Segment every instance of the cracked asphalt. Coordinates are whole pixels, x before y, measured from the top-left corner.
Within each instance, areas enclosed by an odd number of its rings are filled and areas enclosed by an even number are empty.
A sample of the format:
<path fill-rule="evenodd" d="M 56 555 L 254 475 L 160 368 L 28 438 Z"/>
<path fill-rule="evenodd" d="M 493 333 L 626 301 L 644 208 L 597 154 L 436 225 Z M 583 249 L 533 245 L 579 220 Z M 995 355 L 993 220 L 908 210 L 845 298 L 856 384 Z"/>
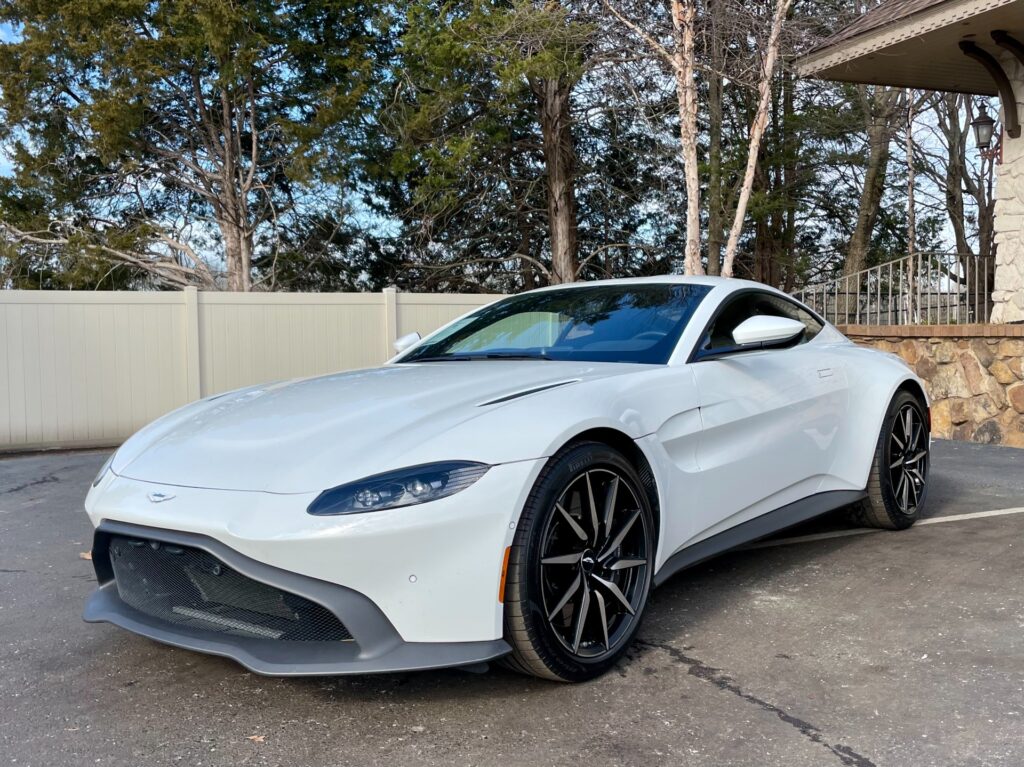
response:
<path fill-rule="evenodd" d="M 959 766 L 1024 764 L 1024 513 L 919 525 L 907 532 L 821 537 L 846 525 L 837 515 L 785 533 L 786 537 L 812 535 L 810 540 L 734 552 L 679 575 L 655 592 L 637 643 L 615 671 L 590 684 L 573 686 L 537 681 L 494 668 L 484 674 L 448 671 L 357 678 L 273 679 L 252 675 L 230 661 L 168 648 L 107 625 L 84 625 L 78 616 L 94 582 L 90 563 L 79 556 L 90 548 L 90 526 L 80 506 L 88 483 L 106 456 L 101 452 L 30 455 L 0 459 L 0 765 L 451 765 L 610 765 Z M 935 445 L 929 516 L 935 519 L 967 513 L 1024 507 L 1024 451 L 941 441 Z"/>

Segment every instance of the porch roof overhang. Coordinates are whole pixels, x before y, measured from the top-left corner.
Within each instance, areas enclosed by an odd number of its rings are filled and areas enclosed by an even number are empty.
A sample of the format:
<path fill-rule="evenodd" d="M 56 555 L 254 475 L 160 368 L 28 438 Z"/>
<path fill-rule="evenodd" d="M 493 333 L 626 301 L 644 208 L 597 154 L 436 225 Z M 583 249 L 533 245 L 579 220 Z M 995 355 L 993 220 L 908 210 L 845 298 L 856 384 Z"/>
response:
<path fill-rule="evenodd" d="M 1006 51 L 996 45 L 991 33 L 1003 30 L 1017 40 L 1024 40 L 1024 0 L 888 0 L 865 14 L 811 51 L 795 63 L 799 75 L 831 80 L 995 96 L 1001 94 L 993 77 L 981 64 L 964 54 L 960 43 L 969 41 L 997 58 Z"/>

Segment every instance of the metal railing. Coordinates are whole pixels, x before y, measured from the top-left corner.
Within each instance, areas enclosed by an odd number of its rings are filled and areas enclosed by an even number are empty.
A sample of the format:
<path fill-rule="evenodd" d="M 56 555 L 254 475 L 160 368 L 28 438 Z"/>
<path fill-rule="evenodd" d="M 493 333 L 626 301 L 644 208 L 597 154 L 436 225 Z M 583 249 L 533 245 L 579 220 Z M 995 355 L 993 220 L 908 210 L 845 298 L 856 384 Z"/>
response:
<path fill-rule="evenodd" d="M 988 323 L 992 307 L 991 297 L 994 272 L 994 257 L 956 254 L 919 253 L 824 282 L 809 285 L 793 294 L 833 324 L 910 325 Z"/>

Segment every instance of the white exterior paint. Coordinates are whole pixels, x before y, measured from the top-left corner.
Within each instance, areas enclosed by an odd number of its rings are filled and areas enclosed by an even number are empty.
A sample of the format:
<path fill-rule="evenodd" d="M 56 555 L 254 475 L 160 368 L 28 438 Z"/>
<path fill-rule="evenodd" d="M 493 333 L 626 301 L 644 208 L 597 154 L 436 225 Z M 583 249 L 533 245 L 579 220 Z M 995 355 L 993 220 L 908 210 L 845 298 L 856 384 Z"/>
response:
<path fill-rule="evenodd" d="M 784 341 L 791 339 L 804 330 L 803 324 L 792 319 L 769 316 L 754 316 L 744 322 L 733 331 L 733 339 L 737 345 L 748 345 Z"/>
<path fill-rule="evenodd" d="M 898 358 L 856 347 L 830 325 L 806 345 L 691 363 L 687 361 L 719 303 L 733 291 L 762 285 L 714 278 L 658 278 L 711 284 L 714 288 L 697 309 L 668 365 L 492 360 L 458 363 L 387 364 L 379 368 L 249 389 L 199 402 L 162 418 L 132 437 L 118 452 L 109 471 L 85 500 L 93 524 L 111 520 L 208 535 L 260 562 L 356 589 L 376 603 L 407 642 L 489 641 L 502 635 L 502 607 L 498 600 L 501 563 L 526 498 L 546 459 L 582 432 L 598 427 L 614 429 L 636 441 L 651 465 L 658 488 L 661 521 L 656 570 L 678 549 L 768 511 L 820 491 L 864 488 L 884 410 L 901 381 L 918 380 Z M 305 509 L 321 490 L 388 470 L 443 460 L 474 460 L 494 465 L 475 485 L 455 495 L 418 506 L 343 516 L 313 518 Z M 568 384 L 490 406 L 481 403 L 542 384 L 575 380 Z M 149 502 L 153 491 L 175 496 L 160 503 Z"/>

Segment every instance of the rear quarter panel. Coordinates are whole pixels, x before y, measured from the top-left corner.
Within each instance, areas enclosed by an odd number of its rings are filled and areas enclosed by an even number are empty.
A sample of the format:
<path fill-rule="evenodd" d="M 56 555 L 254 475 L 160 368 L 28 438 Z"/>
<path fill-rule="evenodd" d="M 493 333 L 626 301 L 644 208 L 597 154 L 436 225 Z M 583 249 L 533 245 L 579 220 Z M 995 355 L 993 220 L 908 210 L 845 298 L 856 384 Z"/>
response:
<path fill-rule="evenodd" d="M 879 434 L 886 411 L 897 390 L 909 382 L 917 384 L 925 394 L 927 403 L 927 386 L 898 356 L 850 344 L 832 348 L 832 352 L 845 360 L 849 386 L 849 408 L 841 430 L 834 464 L 822 487 L 822 491 L 845 489 L 861 490 L 866 486 Z"/>

